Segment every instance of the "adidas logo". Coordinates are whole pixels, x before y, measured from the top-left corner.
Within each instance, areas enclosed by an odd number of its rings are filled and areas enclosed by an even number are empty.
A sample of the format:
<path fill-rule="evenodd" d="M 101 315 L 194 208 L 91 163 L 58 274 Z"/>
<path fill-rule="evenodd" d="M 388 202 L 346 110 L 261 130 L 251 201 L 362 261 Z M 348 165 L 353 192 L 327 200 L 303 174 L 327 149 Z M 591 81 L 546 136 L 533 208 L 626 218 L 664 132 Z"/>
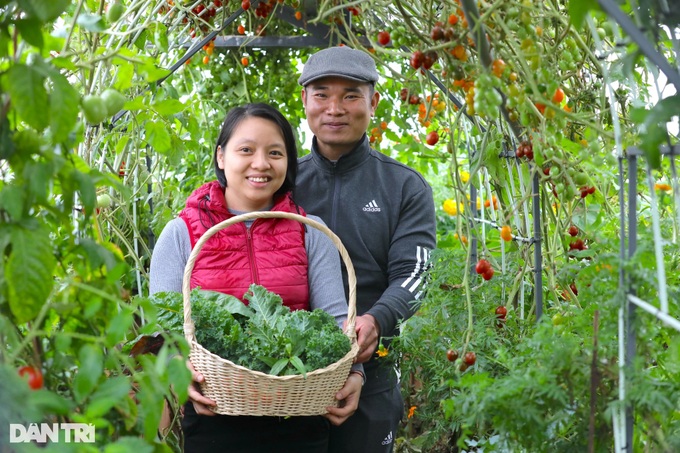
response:
<path fill-rule="evenodd" d="M 371 202 L 366 205 L 363 209 L 363 211 L 370 212 L 379 212 L 382 210 L 381 209 L 373 199 Z"/>
<path fill-rule="evenodd" d="M 382 441 L 382 445 L 388 445 L 392 443 L 393 441 L 392 431 L 390 431 L 386 438 Z"/>

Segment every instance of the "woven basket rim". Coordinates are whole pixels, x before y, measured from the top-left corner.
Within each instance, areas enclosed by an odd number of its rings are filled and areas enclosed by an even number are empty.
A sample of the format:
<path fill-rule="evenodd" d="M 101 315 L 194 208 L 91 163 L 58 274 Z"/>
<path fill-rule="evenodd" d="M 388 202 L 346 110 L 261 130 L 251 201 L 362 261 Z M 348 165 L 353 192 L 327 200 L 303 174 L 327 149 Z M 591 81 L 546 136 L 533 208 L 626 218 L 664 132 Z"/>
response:
<path fill-rule="evenodd" d="M 350 346 L 350 350 L 347 354 L 337 361 L 332 363 L 325 367 L 314 370 L 306 373 L 307 378 L 302 374 L 288 375 L 278 376 L 255 370 L 239 365 L 208 350 L 196 341 L 190 344 L 192 352 L 197 351 L 208 356 L 217 363 L 225 364 L 241 372 L 271 381 L 276 381 L 283 382 L 295 380 L 306 379 L 310 376 L 314 376 L 328 373 L 349 360 L 353 360 L 358 351 L 358 344 L 355 338 Z"/>
<path fill-rule="evenodd" d="M 195 334 L 195 325 L 191 317 L 190 284 L 190 279 L 195 262 L 202 247 L 214 234 L 236 223 L 261 218 L 279 218 L 292 219 L 317 229 L 329 237 L 337 249 L 346 267 L 348 278 L 349 291 L 347 320 L 344 333 L 350 340 L 350 351 L 341 359 L 323 368 L 311 371 L 305 374 L 322 374 L 335 365 L 344 362 L 352 353 L 352 359 L 357 355 L 358 349 L 355 329 L 356 313 L 356 277 L 354 268 L 348 253 L 338 236 L 323 224 L 307 217 L 297 214 L 279 211 L 256 211 L 231 217 L 215 225 L 206 231 L 199 239 L 192 250 L 184 270 L 182 288 L 184 316 L 184 334 L 192 350 L 195 344 L 221 363 L 226 364 L 242 371 L 252 373 L 259 377 L 274 378 L 288 378 L 283 380 L 287 380 L 296 376 L 303 376 L 302 374 L 283 376 L 276 376 L 242 367 L 207 350 L 197 340 Z"/>

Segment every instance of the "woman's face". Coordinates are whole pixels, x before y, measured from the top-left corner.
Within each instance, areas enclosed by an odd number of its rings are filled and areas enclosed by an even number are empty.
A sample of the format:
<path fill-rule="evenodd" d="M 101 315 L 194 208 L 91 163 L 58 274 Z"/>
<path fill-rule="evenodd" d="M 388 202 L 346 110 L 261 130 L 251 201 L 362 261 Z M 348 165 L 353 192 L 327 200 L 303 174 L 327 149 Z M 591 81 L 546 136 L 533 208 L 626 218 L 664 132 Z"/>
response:
<path fill-rule="evenodd" d="M 217 153 L 217 160 L 219 168 L 224 171 L 227 183 L 225 191 L 225 197 L 229 208 L 240 211 L 255 211 L 269 208 L 273 203 L 273 195 L 282 185 L 285 179 L 288 163 L 284 139 L 279 126 L 274 122 L 258 117 L 247 117 L 237 125 L 225 147 L 219 147 Z"/>

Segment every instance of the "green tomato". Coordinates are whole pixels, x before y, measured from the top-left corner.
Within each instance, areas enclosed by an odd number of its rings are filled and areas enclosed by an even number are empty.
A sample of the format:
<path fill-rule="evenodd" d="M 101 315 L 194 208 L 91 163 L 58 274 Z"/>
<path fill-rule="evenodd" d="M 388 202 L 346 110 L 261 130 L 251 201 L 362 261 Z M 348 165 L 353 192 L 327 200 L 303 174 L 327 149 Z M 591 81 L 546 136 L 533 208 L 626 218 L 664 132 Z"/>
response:
<path fill-rule="evenodd" d="M 99 208 L 107 208 L 111 206 L 112 204 L 112 199 L 109 194 L 104 193 L 97 196 L 96 206 Z"/>
<path fill-rule="evenodd" d="M 552 323 L 555 327 L 556 326 L 564 324 L 565 320 L 563 315 L 560 313 L 556 313 L 556 314 L 552 316 Z"/>
<path fill-rule="evenodd" d="M 589 181 L 589 180 L 588 176 L 584 173 L 577 173 L 574 177 L 574 182 L 578 187 L 582 187 L 588 185 Z"/>
<path fill-rule="evenodd" d="M 118 21 L 123 14 L 125 10 L 124 6 L 123 6 L 122 2 L 116 1 L 114 3 L 110 4 L 106 15 L 107 21 L 112 24 Z"/>
<path fill-rule="evenodd" d="M 87 95 L 82 98 L 81 104 L 86 120 L 91 124 L 100 124 L 108 115 L 107 107 L 104 101 L 101 97 L 93 95 Z"/>
<path fill-rule="evenodd" d="M 127 99 L 121 93 L 116 90 L 112 88 L 107 88 L 103 93 L 102 91 L 101 97 L 106 105 L 107 111 L 108 116 L 112 116 L 122 110 Z"/>

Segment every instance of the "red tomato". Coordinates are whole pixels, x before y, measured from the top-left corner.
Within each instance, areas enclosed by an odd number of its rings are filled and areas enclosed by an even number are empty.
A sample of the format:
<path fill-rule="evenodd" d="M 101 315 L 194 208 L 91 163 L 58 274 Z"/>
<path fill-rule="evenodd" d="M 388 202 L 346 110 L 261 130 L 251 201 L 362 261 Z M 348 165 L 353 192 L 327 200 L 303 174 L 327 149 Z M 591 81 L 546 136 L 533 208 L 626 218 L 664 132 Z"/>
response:
<path fill-rule="evenodd" d="M 377 39 L 380 45 L 385 46 L 390 43 L 390 36 L 389 32 L 385 31 L 380 31 L 377 36 Z"/>
<path fill-rule="evenodd" d="M 431 146 L 434 146 L 439 140 L 439 136 L 437 132 L 436 131 L 432 131 L 426 135 L 426 143 Z"/>
<path fill-rule="evenodd" d="M 43 378 L 42 374 L 40 370 L 32 366 L 21 366 L 18 371 L 19 375 L 27 380 L 28 384 L 31 389 L 36 390 L 42 388 L 43 384 Z"/>
<path fill-rule="evenodd" d="M 475 269 L 478 274 L 484 274 L 487 270 L 491 268 L 490 264 L 487 260 L 483 259 L 480 259 L 476 265 Z"/>
<path fill-rule="evenodd" d="M 500 318 L 504 319 L 506 317 L 507 313 L 507 308 L 504 306 L 498 306 L 495 311 L 497 318 Z"/>
<path fill-rule="evenodd" d="M 470 351 L 471 352 L 467 352 L 464 357 L 464 363 L 470 366 L 474 365 L 476 361 L 476 355 L 474 352 Z"/>
<path fill-rule="evenodd" d="M 450 349 L 450 350 L 447 351 L 447 359 L 452 362 L 454 362 L 459 356 L 458 351 Z"/>

